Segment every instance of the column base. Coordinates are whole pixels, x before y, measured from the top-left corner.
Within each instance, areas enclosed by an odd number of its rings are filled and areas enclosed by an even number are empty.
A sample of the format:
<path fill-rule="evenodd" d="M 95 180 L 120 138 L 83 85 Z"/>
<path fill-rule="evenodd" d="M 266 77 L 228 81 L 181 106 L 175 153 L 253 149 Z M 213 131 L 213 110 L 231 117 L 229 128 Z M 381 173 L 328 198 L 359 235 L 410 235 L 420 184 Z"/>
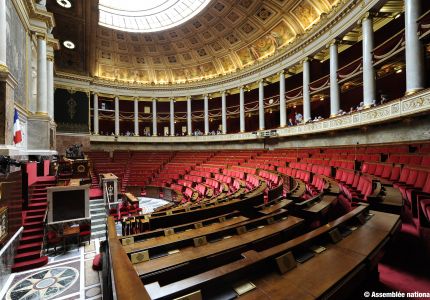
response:
<path fill-rule="evenodd" d="M 265 128 L 261 128 L 258 130 L 265 130 Z"/>
<path fill-rule="evenodd" d="M 425 88 L 413 88 L 415 89 L 411 89 L 405 92 L 405 96 L 408 96 L 416 93 L 424 89 Z"/>

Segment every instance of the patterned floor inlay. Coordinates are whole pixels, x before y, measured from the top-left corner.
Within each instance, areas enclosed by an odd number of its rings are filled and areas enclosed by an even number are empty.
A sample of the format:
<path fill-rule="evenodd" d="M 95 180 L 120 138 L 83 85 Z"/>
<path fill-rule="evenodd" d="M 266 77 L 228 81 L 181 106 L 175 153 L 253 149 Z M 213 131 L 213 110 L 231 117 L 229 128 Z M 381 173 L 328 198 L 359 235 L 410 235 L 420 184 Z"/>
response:
<path fill-rule="evenodd" d="M 7 294 L 6 299 L 16 300 L 43 299 L 52 299 L 70 288 L 76 281 L 79 277 L 79 273 L 77 269 L 69 267 L 56 267 L 34 273 L 17 282 L 9 291 Z"/>
<path fill-rule="evenodd" d="M 99 238 L 78 248 L 70 249 L 64 253 L 61 251 L 54 252 L 53 250 L 48 253 L 49 259 L 48 265 L 34 270 L 13 274 L 4 290 L 0 286 L 0 299 L 11 300 L 47 300 L 51 299 L 65 300 L 88 299 L 93 300 L 102 299 L 101 272 L 92 270 L 92 263 L 93 259 L 99 252 Z"/>

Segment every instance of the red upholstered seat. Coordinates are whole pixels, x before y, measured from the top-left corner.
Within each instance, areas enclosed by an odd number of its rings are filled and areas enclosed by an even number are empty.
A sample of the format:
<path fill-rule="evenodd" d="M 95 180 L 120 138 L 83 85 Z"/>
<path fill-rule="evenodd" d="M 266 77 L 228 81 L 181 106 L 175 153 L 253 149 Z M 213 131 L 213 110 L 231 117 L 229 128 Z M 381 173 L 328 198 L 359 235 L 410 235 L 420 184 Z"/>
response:
<path fill-rule="evenodd" d="M 90 242 L 91 238 L 91 230 L 90 225 L 85 223 L 86 224 L 80 224 L 79 227 L 80 227 L 79 240 L 80 242 L 85 241 L 83 242 L 87 241 Z"/>
<path fill-rule="evenodd" d="M 102 254 L 100 254 L 102 253 L 98 254 L 94 257 L 92 266 L 93 270 L 98 271 L 102 270 Z"/>

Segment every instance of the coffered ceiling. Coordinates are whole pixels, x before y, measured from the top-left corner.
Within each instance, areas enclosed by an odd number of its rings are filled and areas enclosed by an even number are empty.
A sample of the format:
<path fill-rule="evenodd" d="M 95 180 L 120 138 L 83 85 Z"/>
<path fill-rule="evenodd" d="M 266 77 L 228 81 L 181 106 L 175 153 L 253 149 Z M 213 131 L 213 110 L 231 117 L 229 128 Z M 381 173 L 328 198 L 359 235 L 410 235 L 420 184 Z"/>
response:
<path fill-rule="evenodd" d="M 329 12 L 341 0 L 212 0 L 204 10 L 190 20 L 174 28 L 154 33 L 139 33 L 125 32 L 99 26 L 97 0 L 70 0 L 72 7 L 67 9 L 59 6 L 55 0 L 48 0 L 47 8 L 54 13 L 57 25 L 53 34 L 62 41 L 71 39 L 77 46 L 72 50 L 62 48 L 56 55 L 56 70 L 92 76 L 97 78 L 122 82 L 149 84 L 181 83 L 201 80 L 220 76 L 253 66 L 260 60 L 269 59 L 272 54 L 287 46 L 297 37 L 313 26 L 317 26 L 321 15 Z"/>

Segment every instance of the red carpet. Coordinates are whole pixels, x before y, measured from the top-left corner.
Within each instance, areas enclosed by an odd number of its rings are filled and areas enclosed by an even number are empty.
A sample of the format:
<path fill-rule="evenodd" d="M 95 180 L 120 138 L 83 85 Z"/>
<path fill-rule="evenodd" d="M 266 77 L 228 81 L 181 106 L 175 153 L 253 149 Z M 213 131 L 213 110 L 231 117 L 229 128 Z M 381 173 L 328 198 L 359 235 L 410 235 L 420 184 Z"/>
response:
<path fill-rule="evenodd" d="M 98 199 L 103 198 L 103 194 L 101 189 L 99 188 L 90 188 L 90 193 L 89 191 L 90 199 Z"/>
<path fill-rule="evenodd" d="M 41 255 L 44 233 L 43 223 L 47 206 L 47 187 L 55 185 L 55 177 L 51 176 L 47 176 L 43 177 L 40 177 L 38 181 L 29 187 L 29 206 L 28 210 L 22 212 L 24 230 L 17 249 L 17 254 L 15 255 L 14 264 L 12 267 L 12 272 L 19 272 L 43 266 L 48 262 L 48 257 Z"/>

